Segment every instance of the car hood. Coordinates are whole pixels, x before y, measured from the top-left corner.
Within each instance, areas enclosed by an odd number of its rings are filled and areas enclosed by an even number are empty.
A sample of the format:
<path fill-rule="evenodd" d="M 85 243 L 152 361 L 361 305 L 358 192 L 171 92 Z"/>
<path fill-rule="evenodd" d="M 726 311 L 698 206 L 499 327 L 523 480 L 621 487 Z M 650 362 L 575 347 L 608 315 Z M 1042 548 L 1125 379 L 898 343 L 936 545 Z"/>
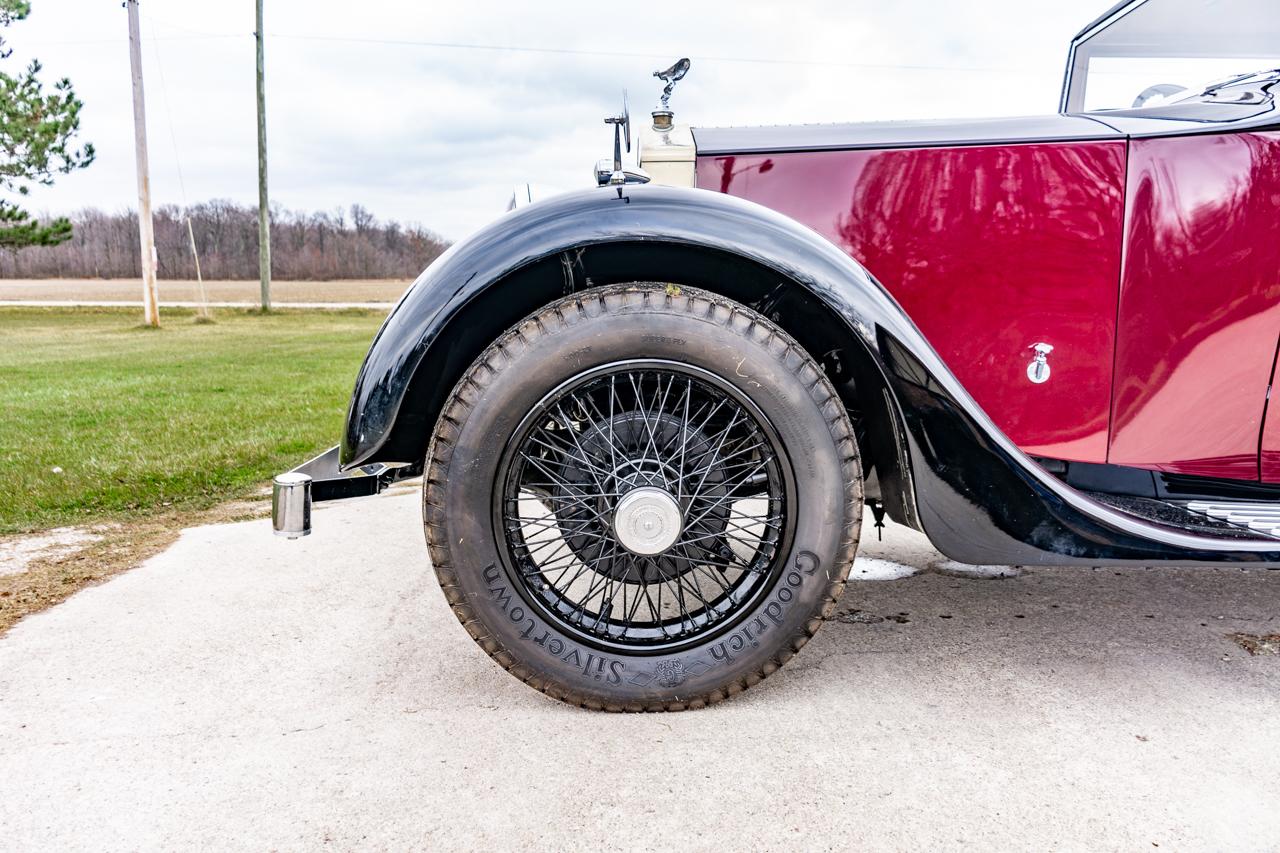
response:
<path fill-rule="evenodd" d="M 1122 133 L 1097 120 L 1077 115 L 1050 115 L 1030 117 L 789 125 L 693 129 L 698 156 L 746 153 L 764 153 L 815 150 L 941 147 L 1122 138 Z"/>

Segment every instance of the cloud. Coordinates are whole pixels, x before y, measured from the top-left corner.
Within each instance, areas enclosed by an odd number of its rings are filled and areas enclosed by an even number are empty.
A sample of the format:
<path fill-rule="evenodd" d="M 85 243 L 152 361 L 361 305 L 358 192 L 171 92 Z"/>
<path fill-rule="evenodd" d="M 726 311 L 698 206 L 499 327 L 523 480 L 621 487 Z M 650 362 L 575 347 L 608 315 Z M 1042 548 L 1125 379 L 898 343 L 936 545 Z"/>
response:
<path fill-rule="evenodd" d="M 576 0 L 427 4 L 402 0 L 368 0 L 355 6 L 330 0 L 267 0 L 267 101 L 272 199 L 285 207 L 326 209 L 362 202 L 381 218 L 417 222 L 457 239 L 501 212 L 514 184 L 525 181 L 567 187 L 587 185 L 595 160 L 609 153 L 610 137 L 602 116 L 618 109 L 623 87 L 629 90 L 634 114 L 645 115 L 660 90 L 650 71 L 684 54 L 694 57 L 694 67 L 672 99 L 679 119 L 699 126 L 1053 112 L 1069 37 L 1111 1 L 1070 4 L 1000 0 L 960 2 L 711 2 L 610 6 Z M 142 8 L 152 186 L 158 204 L 219 198 L 256 200 L 253 4 L 248 1 L 194 4 L 181 0 L 150 0 Z M 113 210 L 136 203 L 125 12 L 119 5 L 98 0 L 34 0 L 32 18 L 11 28 L 12 64 L 39 55 L 50 77 L 68 75 L 86 104 L 82 129 L 100 153 L 93 167 L 33 193 L 32 208 L 64 212 L 92 204 Z M 638 55 L 612 56 L 454 49 L 395 43 L 416 41 L 525 46 Z M 782 62 L 731 62 L 728 57 Z M 819 59 L 827 65 L 790 64 Z"/>

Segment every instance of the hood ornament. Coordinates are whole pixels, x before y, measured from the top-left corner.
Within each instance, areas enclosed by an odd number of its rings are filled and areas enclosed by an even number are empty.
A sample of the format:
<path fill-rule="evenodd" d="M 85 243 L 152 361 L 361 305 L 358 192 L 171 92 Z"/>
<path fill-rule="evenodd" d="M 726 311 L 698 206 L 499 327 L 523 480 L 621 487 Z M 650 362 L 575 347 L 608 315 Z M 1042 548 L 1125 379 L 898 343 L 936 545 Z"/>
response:
<path fill-rule="evenodd" d="M 665 83 L 660 99 L 660 106 L 652 112 L 653 126 L 656 130 L 669 130 L 673 125 L 673 114 L 669 107 L 669 99 L 675 86 L 689 71 L 691 64 L 689 58 L 682 58 L 665 70 L 654 71 L 653 75 Z"/>

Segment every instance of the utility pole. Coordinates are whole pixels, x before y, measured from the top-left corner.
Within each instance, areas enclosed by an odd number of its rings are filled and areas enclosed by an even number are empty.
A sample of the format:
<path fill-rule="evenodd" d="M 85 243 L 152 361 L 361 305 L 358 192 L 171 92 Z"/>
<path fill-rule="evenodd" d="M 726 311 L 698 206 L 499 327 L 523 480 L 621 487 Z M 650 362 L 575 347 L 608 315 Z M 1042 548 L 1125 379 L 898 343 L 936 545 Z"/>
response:
<path fill-rule="evenodd" d="M 145 104 L 141 60 L 138 0 L 126 0 L 128 19 L 135 139 L 137 182 L 139 205 L 140 254 L 142 271 L 144 318 L 145 325 L 159 327 L 158 295 L 156 278 L 157 264 L 150 196 L 148 160 L 145 121 Z"/>
<path fill-rule="evenodd" d="M 267 164 L 264 67 L 263 0 L 256 0 L 256 78 L 259 198 L 259 254 L 261 305 L 263 312 L 271 309 L 270 290 L 270 268 L 269 208 L 267 182 Z"/>

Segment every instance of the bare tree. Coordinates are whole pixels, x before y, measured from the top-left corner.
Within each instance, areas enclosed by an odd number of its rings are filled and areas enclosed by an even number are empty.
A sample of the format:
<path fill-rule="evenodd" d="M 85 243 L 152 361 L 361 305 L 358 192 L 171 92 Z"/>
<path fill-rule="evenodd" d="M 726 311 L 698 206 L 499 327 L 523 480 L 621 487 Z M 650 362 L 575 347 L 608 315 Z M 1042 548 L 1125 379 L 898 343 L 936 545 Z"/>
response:
<path fill-rule="evenodd" d="M 355 204 L 347 211 L 305 213 L 276 209 L 272 211 L 273 278 L 284 280 L 325 280 L 349 278 L 413 278 L 448 247 L 444 239 L 421 226 L 379 221 L 365 207 Z M 191 279 L 196 276 L 184 220 L 189 213 L 204 275 L 212 279 L 257 279 L 257 208 L 214 199 L 183 210 L 170 204 L 155 209 L 155 226 L 160 278 Z M 135 278 L 139 263 L 136 215 L 128 209 L 110 213 L 88 208 L 70 216 L 74 229 L 71 239 L 58 245 L 26 248 L 21 252 L 0 252 L 0 278 Z"/>

